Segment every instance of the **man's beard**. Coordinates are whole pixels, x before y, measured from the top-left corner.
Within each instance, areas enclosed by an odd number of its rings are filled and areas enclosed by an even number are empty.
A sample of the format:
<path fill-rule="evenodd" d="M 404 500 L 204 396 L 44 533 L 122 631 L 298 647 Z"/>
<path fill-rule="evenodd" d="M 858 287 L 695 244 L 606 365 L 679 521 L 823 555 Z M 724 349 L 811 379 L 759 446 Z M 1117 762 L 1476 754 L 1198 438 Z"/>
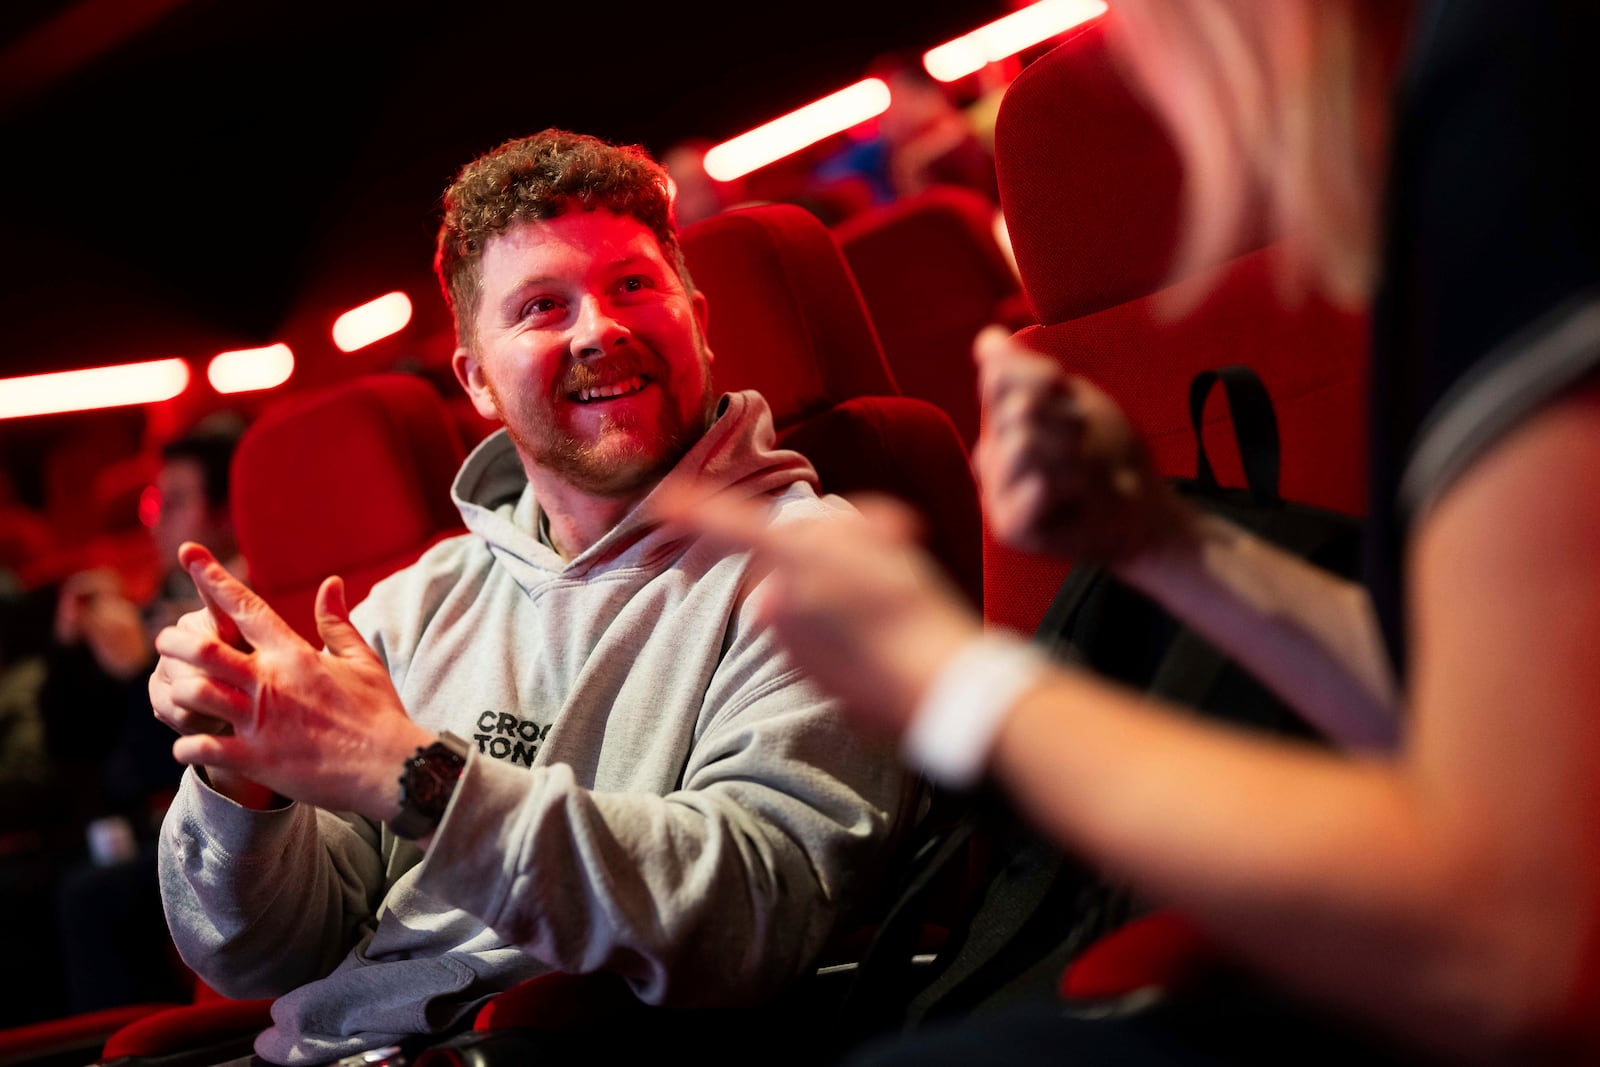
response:
<path fill-rule="evenodd" d="M 709 426 L 716 399 L 708 365 L 702 349 L 705 384 L 699 406 L 686 419 L 679 417 L 678 407 L 670 402 L 664 405 L 663 420 L 671 424 L 658 427 L 655 439 L 640 443 L 637 436 L 628 433 L 626 446 L 618 443 L 614 429 L 634 430 L 643 417 L 637 411 L 604 416 L 601 430 L 592 441 L 581 441 L 565 431 L 546 426 L 533 440 L 508 416 L 506 407 L 491 381 L 488 389 L 501 420 L 521 457 L 558 476 L 577 490 L 595 496 L 617 498 L 630 496 L 658 482 L 692 448 Z"/>

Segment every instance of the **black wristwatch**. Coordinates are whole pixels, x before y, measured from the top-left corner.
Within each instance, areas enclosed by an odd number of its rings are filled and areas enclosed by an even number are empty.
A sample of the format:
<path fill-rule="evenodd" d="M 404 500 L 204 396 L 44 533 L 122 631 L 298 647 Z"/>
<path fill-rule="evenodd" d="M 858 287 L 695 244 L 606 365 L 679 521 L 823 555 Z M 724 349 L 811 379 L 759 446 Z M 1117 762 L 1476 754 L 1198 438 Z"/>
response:
<path fill-rule="evenodd" d="M 467 760 L 469 749 L 467 742 L 445 730 L 434 743 L 418 748 L 413 756 L 406 761 L 399 779 L 400 793 L 398 812 L 387 824 L 394 834 L 405 839 L 417 839 L 431 833 L 440 822 Z"/>

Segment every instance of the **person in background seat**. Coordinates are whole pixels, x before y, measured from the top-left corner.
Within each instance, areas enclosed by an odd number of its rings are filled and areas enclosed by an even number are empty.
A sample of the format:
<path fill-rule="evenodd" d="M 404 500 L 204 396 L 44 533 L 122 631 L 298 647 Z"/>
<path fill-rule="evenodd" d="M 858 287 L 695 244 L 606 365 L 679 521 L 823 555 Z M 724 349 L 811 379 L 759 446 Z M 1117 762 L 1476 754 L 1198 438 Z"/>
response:
<path fill-rule="evenodd" d="M 168 562 L 154 596 L 141 604 L 130 599 L 116 570 L 87 569 L 68 576 L 61 584 L 54 621 L 54 638 L 39 699 L 49 761 L 77 806 L 84 847 L 56 881 L 53 921 L 57 924 L 68 1012 L 79 1013 L 143 1001 L 187 999 L 189 978 L 176 963 L 162 911 L 156 872 L 155 837 L 183 770 L 171 758 L 172 733 L 152 713 L 148 681 L 156 664 L 155 633 L 202 604 L 177 557 L 184 542 L 204 544 L 240 576 L 248 574 L 233 535 L 229 468 L 244 423 L 223 411 L 164 444 L 154 485 L 159 503 L 151 530 L 160 560 Z"/>

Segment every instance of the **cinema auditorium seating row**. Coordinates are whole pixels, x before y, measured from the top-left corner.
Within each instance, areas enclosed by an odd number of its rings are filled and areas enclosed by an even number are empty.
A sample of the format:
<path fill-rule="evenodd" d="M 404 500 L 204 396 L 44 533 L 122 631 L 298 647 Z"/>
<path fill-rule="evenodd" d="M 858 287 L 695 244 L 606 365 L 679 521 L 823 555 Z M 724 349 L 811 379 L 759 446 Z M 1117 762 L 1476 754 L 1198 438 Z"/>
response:
<path fill-rule="evenodd" d="M 898 388 L 907 395 L 930 400 L 950 415 L 968 448 L 976 441 L 979 421 L 971 340 L 986 325 L 997 323 L 1016 330 L 1036 321 L 1022 293 L 1020 282 L 995 232 L 996 210 L 985 196 L 963 186 L 933 186 L 922 192 L 856 215 L 833 228 L 870 310 Z"/>

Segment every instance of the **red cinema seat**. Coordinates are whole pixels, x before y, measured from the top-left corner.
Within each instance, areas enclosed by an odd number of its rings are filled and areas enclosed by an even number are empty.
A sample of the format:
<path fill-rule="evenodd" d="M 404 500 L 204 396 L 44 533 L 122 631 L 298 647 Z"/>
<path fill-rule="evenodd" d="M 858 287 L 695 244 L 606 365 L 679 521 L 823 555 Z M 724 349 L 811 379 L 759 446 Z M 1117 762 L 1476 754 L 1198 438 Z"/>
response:
<path fill-rule="evenodd" d="M 1278 413 L 1282 440 L 1281 492 L 1288 499 L 1360 515 L 1365 505 L 1366 317 L 1337 308 L 1313 295 L 1296 298 L 1282 290 L 1272 268 L 1282 249 L 1271 239 L 1247 242 L 1235 254 L 1169 286 L 1169 270 L 1179 235 L 1182 182 L 1178 157 L 1157 117 L 1131 91 L 1105 43 L 1111 14 L 1084 27 L 1025 69 L 1003 97 L 996 128 L 996 151 L 1002 203 L 1022 284 L 1039 323 L 1019 331 L 1018 338 L 1100 385 L 1118 401 L 1151 444 L 1159 471 L 1170 476 L 1193 475 L 1196 459 L 1187 407 L 1187 384 L 1198 371 L 1236 362 L 1252 366 L 1267 387 Z M 985 537 L 985 613 L 990 624 L 1033 632 L 1071 563 L 1016 552 Z M 1220 404 L 1205 429 L 1212 454 L 1232 457 Z M 1173 298 L 1203 292 L 1197 303 L 1175 318 Z M 1236 462 L 1216 471 L 1224 484 L 1243 484 Z"/>
<path fill-rule="evenodd" d="M 250 562 L 252 586 L 304 636 L 318 644 L 311 611 L 316 591 L 324 577 L 339 573 L 345 580 L 349 604 L 356 604 L 377 580 L 409 563 L 436 540 L 464 529 L 448 488 L 466 452 L 443 399 L 434 387 L 414 376 L 392 373 L 367 375 L 287 399 L 264 412 L 242 437 L 235 455 L 232 478 L 233 513 L 241 552 Z"/>
<path fill-rule="evenodd" d="M 208 1050 L 216 1054 L 204 1063 L 249 1054 L 250 1037 L 269 1023 L 270 1000 L 231 1000 L 218 995 L 203 983 L 196 982 L 191 1003 L 144 1002 L 105 1009 L 0 1030 L 0 1064 L 35 1067 L 66 1067 L 70 1064 L 105 1063 L 131 1056 L 164 1054 L 179 1050 Z"/>
<path fill-rule="evenodd" d="M 975 606 L 982 603 L 981 526 L 976 491 L 960 436 L 947 414 L 927 400 L 902 395 L 888 367 L 861 293 L 833 234 L 815 216 L 793 205 L 773 204 L 728 211 L 688 227 L 681 237 L 692 277 L 710 300 L 709 342 L 715 356 L 713 374 L 719 390 L 757 389 L 769 400 L 781 443 L 806 454 L 818 471 L 825 492 L 883 491 L 907 501 L 927 519 L 928 547 Z"/>
<path fill-rule="evenodd" d="M 681 237 L 691 274 L 710 301 L 709 340 L 715 356 L 713 373 L 720 389 L 757 388 L 771 405 L 780 442 L 806 455 L 817 469 L 823 490 L 844 495 L 873 491 L 894 496 L 912 506 L 924 520 L 924 545 L 978 611 L 982 604 L 982 523 L 977 491 L 964 445 L 947 413 L 928 400 L 900 394 L 882 352 L 870 313 L 835 235 L 808 211 L 777 203 L 729 211 L 687 228 Z M 947 924 L 963 921 L 972 886 L 958 879 L 937 889 L 937 915 L 913 936 L 926 949 Z M 930 790 L 931 813 L 909 832 L 906 848 L 910 855 L 945 827 L 940 791 Z M 849 942 L 834 946 L 845 957 L 863 947 Z"/>
<path fill-rule="evenodd" d="M 996 123 L 996 153 L 1002 203 L 1022 284 L 1039 323 L 1019 331 L 1018 338 L 1099 385 L 1118 401 L 1150 444 L 1158 470 L 1167 476 L 1193 476 L 1197 458 L 1187 405 L 1189 383 L 1197 372 L 1230 364 L 1246 364 L 1258 373 L 1277 410 L 1281 452 L 1280 489 L 1284 498 L 1357 515 L 1365 509 L 1366 317 L 1336 307 L 1313 295 L 1287 293 L 1273 267 L 1283 250 L 1263 220 L 1252 220 L 1259 235 L 1180 281 L 1169 276 L 1180 233 L 1183 179 L 1177 154 L 1158 118 L 1130 90 L 1105 41 L 1114 13 L 1081 29 L 1024 70 L 1006 91 Z M 1205 937 L 1181 915 L 1158 911 L 1088 947 L 1062 975 L 1060 990 L 1070 1000 L 1102 1000 L 1172 988 L 1210 972 L 1221 961 Z M 989 624 L 1032 634 L 1072 563 L 1010 550 L 985 536 L 985 613 Z M 1220 403 L 1206 419 L 1205 438 L 1222 484 L 1244 484 Z"/>
<path fill-rule="evenodd" d="M 59 549 L 55 534 L 45 514 L 37 508 L 21 503 L 0 503 L 0 575 L 23 589 L 35 589 L 61 577 L 58 572 L 67 564 L 55 562 L 66 555 Z"/>
<path fill-rule="evenodd" d="M 973 337 L 986 326 L 997 323 L 1016 330 L 1034 322 L 1015 273 L 996 235 L 997 213 L 990 199 L 973 190 L 957 186 L 933 186 L 922 192 L 854 216 L 833 229 L 861 289 L 895 379 L 902 393 L 931 401 L 949 414 L 969 449 L 976 439 L 979 421 L 976 375 L 971 350 Z"/>

